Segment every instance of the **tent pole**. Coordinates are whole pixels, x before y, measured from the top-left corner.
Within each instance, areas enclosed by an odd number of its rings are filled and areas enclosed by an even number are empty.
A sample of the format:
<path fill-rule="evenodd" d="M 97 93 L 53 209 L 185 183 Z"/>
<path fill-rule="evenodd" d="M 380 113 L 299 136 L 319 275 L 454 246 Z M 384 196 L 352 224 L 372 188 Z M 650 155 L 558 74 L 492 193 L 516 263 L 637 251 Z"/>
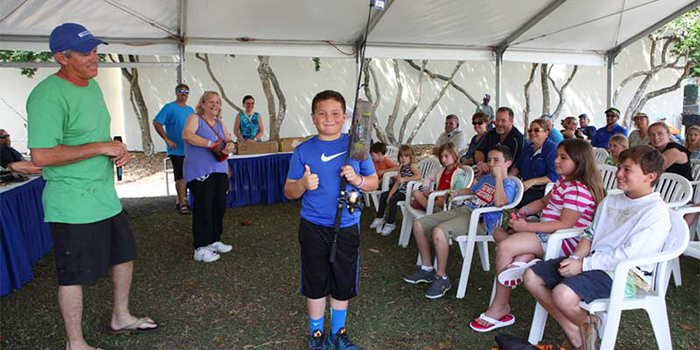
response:
<path fill-rule="evenodd" d="M 496 58 L 496 93 L 495 91 L 496 98 L 495 103 L 496 109 L 501 107 L 502 89 L 502 73 L 503 55 L 505 50 L 499 49 L 495 50 Z"/>
<path fill-rule="evenodd" d="M 179 53 L 179 64 L 177 68 L 177 83 L 182 84 L 184 80 L 185 66 L 185 25 L 187 5 L 186 0 L 180 0 L 179 8 L 180 12 L 179 21 L 179 41 L 178 45 Z"/>
<path fill-rule="evenodd" d="M 614 69 L 615 59 L 617 55 L 617 52 L 613 52 L 606 55 L 606 108 L 611 108 L 613 103 L 613 97 L 614 75 Z"/>
<path fill-rule="evenodd" d="M 177 67 L 177 82 L 178 84 L 182 84 L 184 79 L 185 63 L 185 50 L 184 43 L 180 43 L 179 46 L 179 63 Z"/>

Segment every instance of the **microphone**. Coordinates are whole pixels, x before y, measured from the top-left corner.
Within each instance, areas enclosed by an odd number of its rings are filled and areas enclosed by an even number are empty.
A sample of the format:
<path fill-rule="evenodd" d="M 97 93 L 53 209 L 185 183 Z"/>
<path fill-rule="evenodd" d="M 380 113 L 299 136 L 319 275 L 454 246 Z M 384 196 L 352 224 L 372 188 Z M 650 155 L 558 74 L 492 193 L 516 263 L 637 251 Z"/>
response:
<path fill-rule="evenodd" d="M 122 181 L 122 177 L 123 171 L 121 166 L 117 166 L 116 168 L 117 178 L 118 181 Z M 123 141 L 121 136 L 114 136 L 114 141 L 124 142 Z"/>

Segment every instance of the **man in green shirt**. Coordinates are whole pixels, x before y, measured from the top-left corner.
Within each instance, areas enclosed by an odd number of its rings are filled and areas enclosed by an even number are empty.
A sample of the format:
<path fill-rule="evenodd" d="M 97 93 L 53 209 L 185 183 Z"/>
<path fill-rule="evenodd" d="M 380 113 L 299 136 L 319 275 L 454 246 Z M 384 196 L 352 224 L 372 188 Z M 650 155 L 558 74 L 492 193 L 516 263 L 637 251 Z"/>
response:
<path fill-rule="evenodd" d="M 82 332 L 82 286 L 96 283 L 98 279 L 111 275 L 114 284 L 113 307 L 110 324 L 113 333 L 156 331 L 157 324 L 148 317 L 137 318 L 130 313 L 128 304 L 134 260 L 136 253 L 133 235 L 114 188 L 114 166 L 125 166 L 131 158 L 124 144 L 110 139 L 110 117 L 99 86 L 93 79 L 97 74 L 98 57 L 96 52 L 98 44 L 107 44 L 96 38 L 83 26 L 73 23 L 64 23 L 53 30 L 50 37 L 50 48 L 61 67 L 57 73 L 46 78 L 33 89 L 27 101 L 29 144 L 33 164 L 43 167 L 43 177 L 47 182 L 42 197 L 46 222 L 50 223 L 51 232 L 54 243 L 58 285 L 58 298 L 70 350 L 94 349 L 85 342 Z"/>

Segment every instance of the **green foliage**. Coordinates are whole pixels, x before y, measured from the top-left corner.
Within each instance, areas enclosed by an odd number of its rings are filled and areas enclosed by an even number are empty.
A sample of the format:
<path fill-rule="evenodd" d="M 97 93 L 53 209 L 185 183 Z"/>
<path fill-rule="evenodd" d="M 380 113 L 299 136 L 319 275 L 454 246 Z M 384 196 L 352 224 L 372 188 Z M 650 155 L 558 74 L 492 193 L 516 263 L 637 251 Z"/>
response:
<path fill-rule="evenodd" d="M 684 56 L 688 51 L 688 59 L 691 63 L 690 76 L 695 77 L 700 77 L 700 8 L 695 8 L 658 30 L 654 35 L 656 37 L 669 37 L 678 40 L 670 51 L 674 55 L 680 55 Z"/>
<path fill-rule="evenodd" d="M 315 71 L 318 72 L 320 71 L 321 67 L 321 59 L 319 57 L 315 57 L 311 59 L 313 60 L 315 67 Z"/>
<path fill-rule="evenodd" d="M 53 54 L 49 52 L 21 51 L 5 50 L 0 50 L 0 61 L 7 62 L 47 62 L 53 59 Z M 38 68 L 21 68 L 21 75 L 25 76 L 29 78 L 33 78 Z"/>

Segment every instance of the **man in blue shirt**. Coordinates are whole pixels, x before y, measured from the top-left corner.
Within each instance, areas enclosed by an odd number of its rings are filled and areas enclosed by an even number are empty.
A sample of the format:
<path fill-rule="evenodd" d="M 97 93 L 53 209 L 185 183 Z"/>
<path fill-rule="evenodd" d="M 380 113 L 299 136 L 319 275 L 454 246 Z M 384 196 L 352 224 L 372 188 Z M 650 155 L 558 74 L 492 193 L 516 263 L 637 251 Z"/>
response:
<path fill-rule="evenodd" d="M 185 198 L 185 184 L 183 174 L 183 167 L 185 152 L 185 145 L 182 139 L 182 133 L 186 122 L 189 116 L 195 113 L 193 109 L 186 104 L 189 94 L 189 87 L 185 84 L 180 84 L 175 88 L 176 100 L 165 105 L 159 112 L 154 119 L 153 124 L 155 129 L 167 145 L 167 154 L 171 161 L 173 168 L 173 173 L 176 185 L 177 197 L 176 209 L 182 214 L 189 214 L 190 211 Z"/>
<path fill-rule="evenodd" d="M 620 116 L 620 111 L 615 108 L 610 108 L 605 111 L 607 125 L 598 129 L 593 137 L 591 143 L 593 147 L 608 149 L 608 142 L 611 137 L 616 134 L 622 134 L 626 137 L 628 135 L 627 131 L 624 127 L 620 126 L 617 122 Z"/>
<path fill-rule="evenodd" d="M 552 115 L 548 114 L 544 114 L 539 118 L 546 122 L 550 132 L 548 138 L 551 141 L 556 145 L 557 145 L 562 141 L 564 140 L 564 137 L 560 131 L 554 126 L 553 117 Z"/>
<path fill-rule="evenodd" d="M 346 332 L 345 323 L 349 299 L 357 295 L 357 285 L 359 265 L 359 228 L 360 210 L 351 214 L 346 208 L 342 208 L 340 230 L 336 237 L 334 230 L 341 176 L 347 180 L 346 190 L 371 191 L 378 187 L 378 179 L 370 156 L 363 160 L 350 159 L 345 166 L 349 135 L 340 133 L 347 116 L 345 101 L 341 93 L 327 90 L 317 94 L 312 101 L 312 120 L 318 131 L 318 135 L 296 147 L 292 156 L 284 190 L 287 199 L 296 199 L 303 196 L 300 223 L 298 231 L 301 255 L 301 292 L 307 299 L 308 318 L 310 326 L 309 350 L 333 349 L 338 350 L 357 350 Z M 331 333 L 327 338 L 323 331 L 326 300 L 329 295 L 331 306 Z M 335 236 L 337 240 L 337 254 L 334 262 L 328 261 Z"/>

